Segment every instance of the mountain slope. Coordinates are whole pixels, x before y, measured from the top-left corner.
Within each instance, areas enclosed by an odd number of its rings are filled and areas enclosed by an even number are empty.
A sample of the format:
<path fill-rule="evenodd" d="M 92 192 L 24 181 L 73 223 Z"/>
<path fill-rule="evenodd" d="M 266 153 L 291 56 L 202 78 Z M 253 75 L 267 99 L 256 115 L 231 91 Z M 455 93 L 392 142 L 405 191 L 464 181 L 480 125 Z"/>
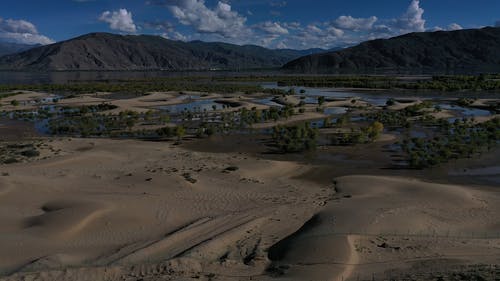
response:
<path fill-rule="evenodd" d="M 24 51 L 38 46 L 39 45 L 33 45 L 21 44 L 4 42 L 0 42 L 0 57 L 5 55 L 12 54 Z"/>
<path fill-rule="evenodd" d="M 338 51 L 311 55 L 299 58 L 284 65 L 284 69 L 296 72 L 318 73 L 342 70 L 398 69 L 432 69 L 489 68 L 500 68 L 500 28 L 487 27 L 482 29 L 471 29 L 467 30 L 412 33 L 388 39 L 381 39 L 365 42 L 353 47 Z"/>
<path fill-rule="evenodd" d="M 106 33 L 92 33 L 80 37 L 50 45 L 37 48 L 20 53 L 0 58 L 0 68 L 7 69 L 52 70 L 176 70 L 236 69 L 260 68 L 269 67 L 278 67 L 291 60 L 307 54 L 309 51 L 279 50 L 272 50 L 252 45 L 242 46 L 223 43 L 207 43 L 199 41 L 187 42 L 173 41 L 157 36 L 144 35 L 136 36 L 125 36 Z"/>

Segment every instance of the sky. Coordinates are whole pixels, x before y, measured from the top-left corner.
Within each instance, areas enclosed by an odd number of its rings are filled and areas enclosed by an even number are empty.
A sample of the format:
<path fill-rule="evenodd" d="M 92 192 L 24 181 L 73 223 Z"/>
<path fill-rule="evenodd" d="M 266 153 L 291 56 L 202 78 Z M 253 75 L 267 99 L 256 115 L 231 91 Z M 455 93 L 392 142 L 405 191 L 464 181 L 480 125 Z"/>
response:
<path fill-rule="evenodd" d="M 297 49 L 320 48 L 326 49 L 349 46 L 371 39 L 391 37 L 411 32 L 480 28 L 486 26 L 500 26 L 500 0 L 494 0 L 332 0 L 132 0 L 1 0 L 0 5 L 0 42 L 9 42 L 29 44 L 49 44 L 92 32 L 110 32 L 120 34 L 146 34 L 157 35 L 174 40 L 190 41 L 194 40 L 219 41 L 237 44 L 252 44 L 272 48 L 288 48 Z"/>

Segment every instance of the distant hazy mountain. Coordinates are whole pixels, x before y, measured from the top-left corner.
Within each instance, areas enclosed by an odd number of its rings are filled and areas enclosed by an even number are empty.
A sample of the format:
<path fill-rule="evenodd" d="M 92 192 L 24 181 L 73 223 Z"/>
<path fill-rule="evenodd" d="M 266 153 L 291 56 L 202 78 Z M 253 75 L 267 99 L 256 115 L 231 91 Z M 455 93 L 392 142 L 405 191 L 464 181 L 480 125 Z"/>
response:
<path fill-rule="evenodd" d="M 285 65 L 284 69 L 296 72 L 314 73 L 331 72 L 345 70 L 401 69 L 426 69 L 433 70 L 482 68 L 480 69 L 495 68 L 500 68 L 500 28 L 487 27 L 482 29 L 474 29 L 454 31 L 446 31 L 415 33 L 408 34 L 388 39 L 381 39 L 365 42 L 356 46 L 337 51 L 310 55 L 291 61 Z"/>
<path fill-rule="evenodd" d="M 4 42 L 0 42 L 0 56 L 9 55 L 7 54 L 12 54 L 20 52 L 39 46 L 40 45 L 31 45 L 12 43 Z"/>
<path fill-rule="evenodd" d="M 134 36 L 130 35 L 126 36 L 104 33 L 92 33 L 70 40 L 36 48 L 21 53 L 0 57 L 0 69 L 57 70 L 196 70 L 219 69 L 240 69 L 280 67 L 285 63 L 296 58 L 324 50 L 316 49 L 299 51 L 293 50 L 272 50 L 257 46 L 249 45 L 241 46 L 223 43 L 208 43 L 200 41 L 187 42 L 173 41 L 157 36 L 144 35 Z"/>

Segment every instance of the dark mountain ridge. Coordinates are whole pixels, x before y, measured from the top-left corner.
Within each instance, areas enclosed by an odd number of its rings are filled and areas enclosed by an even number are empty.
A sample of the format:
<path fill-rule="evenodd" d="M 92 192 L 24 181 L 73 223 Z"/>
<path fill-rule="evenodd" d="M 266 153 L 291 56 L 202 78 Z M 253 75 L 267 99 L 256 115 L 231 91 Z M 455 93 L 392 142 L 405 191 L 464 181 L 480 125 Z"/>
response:
<path fill-rule="evenodd" d="M 285 70 L 304 73 L 327 73 L 341 71 L 403 70 L 421 69 L 428 70 L 463 69 L 500 69 L 500 28 L 488 27 L 480 29 L 473 29 L 453 31 L 445 31 L 412 33 L 388 39 L 379 39 L 365 42 L 353 47 L 347 48 L 339 51 L 314 54 L 299 58 L 284 65 Z"/>
<path fill-rule="evenodd" d="M 293 59 L 316 52 L 313 50 L 298 51 L 294 50 L 273 50 L 251 45 L 240 46 L 226 43 L 213 42 L 209 43 L 200 41 L 186 42 L 169 40 L 159 36 L 143 35 L 120 35 L 105 33 L 92 33 L 69 40 L 32 49 L 21 53 L 0 57 L 0 69 L 21 70 L 54 70 L 58 71 L 75 70 L 195 70 L 228 69 L 234 70 L 243 69 L 280 67 L 285 63 Z"/>

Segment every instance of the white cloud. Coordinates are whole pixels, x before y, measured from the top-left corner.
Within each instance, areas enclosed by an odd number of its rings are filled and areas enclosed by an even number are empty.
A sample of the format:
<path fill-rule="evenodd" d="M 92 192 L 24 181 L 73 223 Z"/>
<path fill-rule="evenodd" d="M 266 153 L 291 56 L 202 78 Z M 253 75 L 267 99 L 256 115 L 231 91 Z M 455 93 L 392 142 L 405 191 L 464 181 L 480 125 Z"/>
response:
<path fill-rule="evenodd" d="M 148 0 L 147 3 L 151 5 L 159 5 L 167 7 L 180 24 L 191 27 L 194 32 L 187 33 L 190 40 L 221 41 L 239 44 L 258 44 L 271 48 L 290 48 L 303 49 L 320 47 L 327 49 L 340 46 L 344 47 L 353 45 L 363 41 L 381 38 L 387 38 L 411 32 L 422 32 L 426 30 L 426 22 L 420 0 L 404 0 L 409 2 L 409 7 L 398 16 L 382 19 L 375 16 L 365 17 L 357 17 L 349 15 L 344 15 L 327 21 L 305 22 L 292 21 L 286 22 L 272 20 L 264 21 L 249 25 L 245 16 L 252 17 L 252 13 L 245 9 L 241 14 L 233 9 L 228 0 L 219 0 L 214 7 L 207 6 L 209 2 L 205 0 Z M 275 0 L 269 0 L 269 6 L 277 8 L 285 6 L 287 1 Z M 462 27 L 457 24 L 452 24 L 443 29 L 450 30 L 455 30 Z M 169 38 L 174 38 L 173 29 L 166 32 Z"/>
<path fill-rule="evenodd" d="M 428 31 L 434 32 L 437 31 L 451 31 L 462 30 L 463 28 L 462 26 L 456 23 L 452 23 L 445 28 L 438 26 L 436 26 L 432 28 L 427 30 Z"/>
<path fill-rule="evenodd" d="M 277 49 L 286 49 L 289 47 L 282 41 L 280 41 L 276 46 Z"/>
<path fill-rule="evenodd" d="M 436 32 L 434 31 L 442 31 L 446 30 L 444 29 L 443 28 L 439 26 L 436 26 L 426 31 Z"/>
<path fill-rule="evenodd" d="M 159 1 L 164 5 L 168 6 L 174 17 L 178 19 L 181 24 L 191 26 L 199 33 L 207 33 L 216 34 L 226 38 L 235 38 L 249 32 L 246 26 L 246 18 L 233 10 L 230 4 L 218 1 L 216 8 L 211 9 L 206 6 L 204 0 L 168 0 L 166 1 Z M 158 4 L 158 2 L 154 2 L 153 4 Z"/>
<path fill-rule="evenodd" d="M 178 32 L 174 31 L 167 33 L 162 33 L 161 36 L 167 39 L 182 41 L 188 41 L 189 38 L 186 36 Z"/>
<path fill-rule="evenodd" d="M 39 34 L 37 29 L 35 25 L 25 20 L 4 19 L 0 18 L 0 41 L 11 42 L 15 43 L 28 44 L 40 44 L 44 45 L 54 43 L 53 40 L 43 35 Z"/>
<path fill-rule="evenodd" d="M 282 35 L 289 34 L 289 31 L 284 27 L 279 24 L 281 23 L 275 22 L 267 21 L 256 25 L 256 27 L 265 32 L 271 34 L 277 34 Z"/>
<path fill-rule="evenodd" d="M 174 24 L 168 21 L 146 21 L 148 22 L 143 22 L 141 25 L 142 28 L 151 29 L 167 32 L 173 32 L 174 30 Z"/>
<path fill-rule="evenodd" d="M 270 48 L 275 47 L 276 43 L 276 41 L 279 37 L 278 35 L 268 34 L 270 35 L 256 36 L 255 38 L 256 42 L 260 42 L 260 45 L 266 47 Z M 253 44 L 253 42 L 248 42 L 251 44 Z"/>
<path fill-rule="evenodd" d="M 186 41 L 188 41 L 188 37 L 178 32 L 173 32 L 172 34 L 172 38 L 175 40 Z"/>
<path fill-rule="evenodd" d="M 312 34 L 319 34 L 317 35 L 323 34 L 323 30 L 316 25 L 314 24 L 309 24 L 308 26 L 307 24 L 306 31 Z"/>
<path fill-rule="evenodd" d="M 456 23 L 453 23 L 447 26 L 449 27 L 446 29 L 452 31 L 457 30 L 462 30 L 463 28 L 462 26 Z"/>
<path fill-rule="evenodd" d="M 288 1 L 271 1 L 270 4 L 271 7 L 275 7 L 280 8 L 286 7 L 288 3 L 286 2 Z"/>
<path fill-rule="evenodd" d="M 425 31 L 425 25 L 426 21 L 423 17 L 424 11 L 420 6 L 420 0 L 412 0 L 412 1 L 405 14 L 398 19 L 394 20 L 394 27 L 398 29 L 400 33 L 419 32 Z"/>
<path fill-rule="evenodd" d="M 333 24 L 336 28 L 347 30 L 357 31 L 364 30 L 370 30 L 378 19 L 378 18 L 374 16 L 367 18 L 355 18 L 351 16 L 341 16 L 335 20 Z"/>
<path fill-rule="evenodd" d="M 333 27 L 328 27 L 326 30 L 329 34 L 334 36 L 336 37 L 340 37 L 344 35 L 344 31 L 340 29 L 336 28 L 332 26 Z"/>
<path fill-rule="evenodd" d="M 282 24 L 285 28 L 295 30 L 299 29 L 301 27 L 301 23 L 297 22 L 286 22 Z"/>
<path fill-rule="evenodd" d="M 319 47 L 328 49 L 337 46 L 343 47 L 356 44 L 363 41 L 381 38 L 387 38 L 410 32 L 425 31 L 424 9 L 420 8 L 420 0 L 412 0 L 406 12 L 399 17 L 390 19 L 380 19 L 374 16 L 363 18 L 358 18 L 351 16 L 341 16 L 330 22 L 314 24 L 310 24 L 303 28 L 299 25 L 293 34 L 288 38 L 287 45 L 302 48 Z M 290 27 L 286 24 L 282 25 L 286 27 Z"/>
<path fill-rule="evenodd" d="M 132 13 L 124 9 L 120 9 L 112 12 L 108 11 L 103 12 L 99 18 L 99 20 L 105 22 L 109 24 L 110 29 L 130 33 L 134 33 L 138 30 L 133 20 Z"/>

